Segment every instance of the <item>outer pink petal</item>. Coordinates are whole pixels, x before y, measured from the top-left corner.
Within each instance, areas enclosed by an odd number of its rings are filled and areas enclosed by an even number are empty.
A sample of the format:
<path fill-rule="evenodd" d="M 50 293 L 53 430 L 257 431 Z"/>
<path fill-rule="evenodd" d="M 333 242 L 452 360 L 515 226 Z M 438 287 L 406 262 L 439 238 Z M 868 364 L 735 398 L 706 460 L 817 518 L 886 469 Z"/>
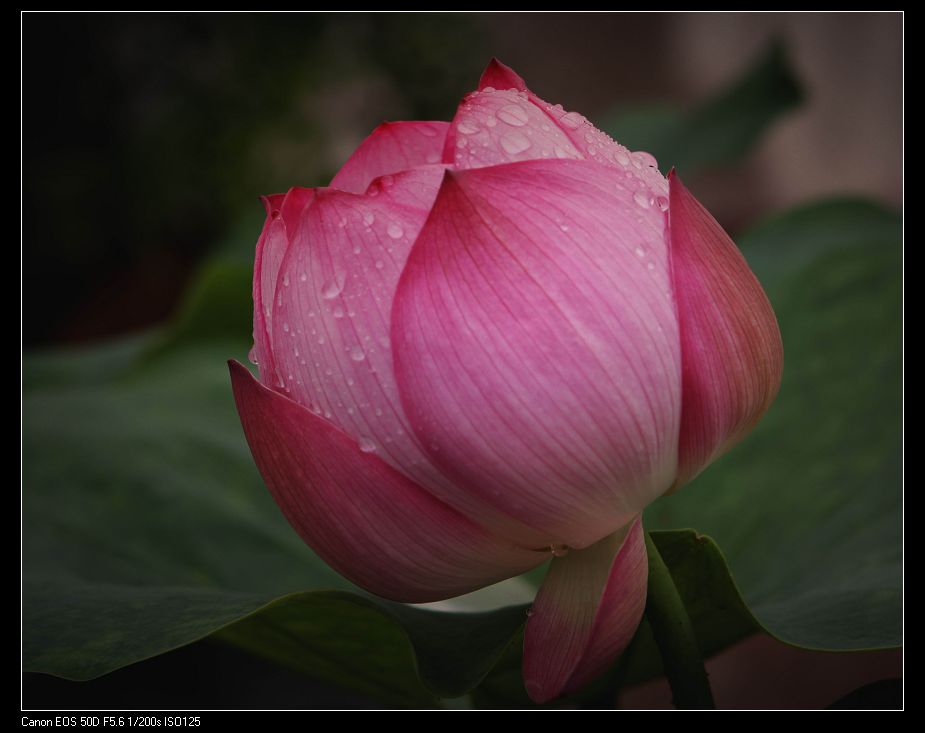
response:
<path fill-rule="evenodd" d="M 384 175 L 397 173 L 415 167 L 439 162 L 444 145 L 448 122 L 429 122 L 408 121 L 382 123 L 355 151 L 332 180 L 330 186 L 340 190 L 362 194 L 373 180 Z"/>
<path fill-rule="evenodd" d="M 584 550 L 571 552 L 554 560 L 537 596 L 525 632 L 523 663 L 523 674 L 527 692 L 534 701 L 543 703 L 569 692 L 576 691 L 603 673 L 632 640 L 645 609 L 647 582 L 647 559 L 641 520 L 637 518 L 633 523 Z"/>
<path fill-rule="evenodd" d="M 478 89 L 463 100 L 451 124 L 444 152 L 444 161 L 458 168 L 473 168 L 513 161 L 555 157 L 593 160 L 604 165 L 616 167 L 639 179 L 642 185 L 651 190 L 650 205 L 667 202 L 667 183 L 658 171 L 655 159 L 647 153 L 633 153 L 612 139 L 577 112 L 566 112 L 561 105 L 551 105 L 528 89 L 523 79 L 507 66 L 493 58 L 483 74 Z"/>
<path fill-rule="evenodd" d="M 405 411 L 432 460 L 454 479 L 454 487 L 438 496 L 473 517 L 489 505 L 537 530 L 532 542 L 585 547 L 618 528 L 669 487 L 675 474 L 680 402 L 680 359 L 677 323 L 672 302 L 662 212 L 637 202 L 636 178 L 584 161 L 536 161 L 461 172 L 448 172 L 428 220 L 414 245 L 396 294 L 392 320 L 396 375 Z"/>
<path fill-rule="evenodd" d="M 716 221 L 683 185 L 677 175 L 670 176 L 670 224 L 672 273 L 681 331 L 683 374 L 682 388 L 683 402 L 681 422 L 677 486 L 683 485 L 750 431 L 768 409 L 779 389 L 783 365 L 782 340 L 773 310 L 760 284 L 733 242 Z"/>
<path fill-rule="evenodd" d="M 261 378 L 267 384 L 280 384 L 270 344 L 272 329 L 273 304 L 278 273 L 292 234 L 298 223 L 302 211 L 312 202 L 314 190 L 295 187 L 285 195 L 277 194 L 263 197 L 267 216 L 263 230 L 257 243 L 253 287 L 254 313 L 254 347 L 251 357 L 259 366 Z"/>
<path fill-rule="evenodd" d="M 443 504 L 376 457 L 359 451 L 355 443 L 332 425 L 282 395 L 263 386 L 238 362 L 230 362 L 232 382 L 239 415 L 255 461 L 269 488 L 290 523 L 323 560 L 353 582 L 378 595 L 405 602 L 427 602 L 459 595 L 523 572 L 547 558 L 543 554 L 517 548 L 509 542 L 497 538 Z"/>

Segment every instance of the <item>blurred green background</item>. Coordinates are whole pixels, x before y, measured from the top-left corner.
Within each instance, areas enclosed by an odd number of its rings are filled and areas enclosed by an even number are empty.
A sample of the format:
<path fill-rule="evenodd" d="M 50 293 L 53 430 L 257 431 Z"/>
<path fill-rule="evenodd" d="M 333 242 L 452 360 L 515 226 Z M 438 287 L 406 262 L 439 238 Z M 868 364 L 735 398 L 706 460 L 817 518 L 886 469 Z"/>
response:
<path fill-rule="evenodd" d="M 344 586 L 312 562 L 262 491 L 233 415 L 222 359 L 240 355 L 250 330 L 248 270 L 263 216 L 258 194 L 326 183 L 355 146 L 382 119 L 449 119 L 492 55 L 514 67 L 540 96 L 584 113 L 626 145 L 656 152 L 663 169 L 675 164 L 698 196 L 740 240 L 780 315 L 788 359 L 783 396 L 756 437 L 675 501 L 652 508 L 651 527 L 694 527 L 719 539 L 753 613 L 777 635 L 810 648 L 894 647 L 899 560 L 899 207 L 902 195 L 902 17 L 897 15 L 669 14 L 27 15 L 23 17 L 23 278 L 26 669 L 83 679 L 197 639 L 285 592 Z M 285 607 L 275 610 L 274 623 L 310 638 L 359 639 L 382 653 L 351 668 L 352 645 L 293 650 L 254 621 L 237 622 L 219 643 L 205 641 L 81 684 L 34 672 L 25 678 L 26 706 L 331 706 L 431 704 L 436 679 L 446 689 L 468 689 L 459 678 L 479 671 L 433 673 L 422 689 L 397 632 L 352 606 L 312 597 L 319 628 L 286 627 Z M 707 649 L 725 651 L 711 662 L 721 704 L 821 706 L 865 682 L 899 675 L 899 654 L 883 651 L 847 657 L 796 650 L 760 634 L 729 648 L 759 628 L 731 599 L 728 608 L 704 608 L 697 628 Z M 717 581 L 716 597 L 737 598 L 722 560 L 700 546 L 699 567 L 682 556 L 683 536 L 667 537 L 695 602 L 698 583 Z M 516 684 L 516 658 L 503 657 L 492 676 L 464 704 L 523 705 Z M 625 692 L 623 704 L 664 705 L 669 698 L 657 682 Z M 835 195 L 843 199 L 759 225 L 773 214 Z M 437 656 L 452 629 L 415 644 L 418 654 Z M 627 679 L 636 683 L 657 674 L 635 660 Z M 415 628 L 427 622 L 392 608 L 399 627 Z M 844 625 L 827 617 L 840 604 L 853 610 Z M 780 601 L 782 587 L 797 599 L 805 618 Z M 501 647 L 510 636 L 509 620 L 495 618 Z M 718 508 L 712 516 L 702 508 L 710 485 Z M 179 609 L 191 612 L 166 627 L 160 620 Z M 793 522 L 804 495 L 816 503 Z M 741 499 L 746 481 L 759 501 Z M 785 522 L 794 542 L 781 541 Z"/>

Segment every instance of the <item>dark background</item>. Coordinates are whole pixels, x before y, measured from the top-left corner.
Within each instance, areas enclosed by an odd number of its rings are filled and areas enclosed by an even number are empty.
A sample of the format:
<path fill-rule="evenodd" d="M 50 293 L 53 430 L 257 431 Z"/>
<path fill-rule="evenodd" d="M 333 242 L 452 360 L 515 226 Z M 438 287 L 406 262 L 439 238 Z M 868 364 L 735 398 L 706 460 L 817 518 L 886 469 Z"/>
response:
<path fill-rule="evenodd" d="M 689 107 L 734 80 L 774 39 L 781 40 L 806 94 L 805 104 L 778 122 L 743 163 L 704 172 L 695 181 L 697 195 L 733 232 L 792 204 L 832 194 L 859 193 L 897 207 L 902 199 L 902 16 L 898 15 L 630 14 L 25 15 L 23 19 L 23 155 L 22 342 L 27 349 L 92 342 L 154 325 L 170 315 L 202 258 L 220 248 L 250 256 L 263 216 L 258 194 L 326 183 L 358 142 L 382 119 L 450 119 L 461 96 L 474 87 L 483 66 L 493 54 L 516 69 L 539 95 L 601 121 L 632 106 L 667 101 Z M 203 643 L 82 685 L 29 674 L 23 704 L 73 706 L 363 705 L 363 701 L 251 660 L 236 650 Z M 846 656 L 797 651 L 761 638 L 729 650 L 712 663 L 718 703 L 729 706 L 821 706 L 865 682 L 901 674 L 899 652 Z M 656 683 L 625 693 L 624 705 L 667 705 L 668 691 Z"/>
<path fill-rule="evenodd" d="M 358 142 L 382 119 L 450 119 L 460 97 L 474 86 L 487 59 L 495 55 L 518 70 L 541 96 L 601 120 L 620 109 L 665 100 L 689 106 L 736 78 L 774 38 L 782 39 L 809 101 L 777 125 L 733 176 L 714 170 L 697 181 L 698 195 L 730 229 L 736 230 L 773 210 L 825 194 L 857 192 L 897 205 L 901 195 L 901 15 L 628 14 L 80 15 L 23 15 L 23 163 L 23 337 L 26 347 L 92 340 L 155 323 L 168 315 L 202 255 L 233 238 L 251 248 L 262 217 L 259 194 L 326 183 Z"/>

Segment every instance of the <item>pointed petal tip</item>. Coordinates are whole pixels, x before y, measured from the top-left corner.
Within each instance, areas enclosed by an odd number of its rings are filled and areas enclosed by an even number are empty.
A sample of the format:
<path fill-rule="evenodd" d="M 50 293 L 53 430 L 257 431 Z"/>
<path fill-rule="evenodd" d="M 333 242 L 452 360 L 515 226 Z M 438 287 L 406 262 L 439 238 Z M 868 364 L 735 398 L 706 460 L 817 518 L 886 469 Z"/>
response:
<path fill-rule="evenodd" d="M 515 72 L 511 68 L 500 61 L 497 57 L 493 57 L 489 62 L 482 74 L 479 82 L 478 89 L 480 91 L 488 87 L 501 90 L 511 89 L 515 89 L 519 91 L 527 91 L 527 87 L 525 81 Z"/>

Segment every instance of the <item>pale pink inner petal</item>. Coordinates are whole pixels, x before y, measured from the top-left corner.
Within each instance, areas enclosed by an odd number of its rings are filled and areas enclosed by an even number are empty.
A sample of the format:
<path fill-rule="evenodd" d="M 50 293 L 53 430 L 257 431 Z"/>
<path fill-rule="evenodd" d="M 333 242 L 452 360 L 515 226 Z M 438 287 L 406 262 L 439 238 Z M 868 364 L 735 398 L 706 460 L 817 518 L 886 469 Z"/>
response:
<path fill-rule="evenodd" d="M 460 169 L 475 168 L 522 160 L 553 158 L 586 159 L 623 170 L 638 181 L 637 191 L 641 204 L 666 210 L 668 205 L 668 183 L 658 170 L 656 160 L 647 153 L 630 151 L 597 128 L 582 115 L 548 103 L 526 88 L 523 80 L 507 67 L 494 59 L 484 73 L 479 90 L 468 95 L 460 105 L 447 133 L 444 161 Z"/>
<path fill-rule="evenodd" d="M 489 166 L 513 161 L 543 158 L 582 158 L 581 153 L 545 113 L 531 102 L 526 92 L 514 90 L 497 90 L 487 87 L 467 96 L 456 115 L 446 139 L 443 161 L 462 169 Z"/>
<path fill-rule="evenodd" d="M 444 122 L 401 121 L 384 123 L 377 127 L 370 136 L 363 141 L 332 180 L 330 186 L 343 191 L 363 193 L 372 181 L 382 175 L 397 173 L 415 167 L 440 162 L 448 125 Z"/>
<path fill-rule="evenodd" d="M 465 511 L 476 498 L 538 529 L 547 543 L 584 547 L 612 531 L 669 487 L 675 468 L 680 401 L 679 336 L 671 297 L 663 213 L 636 200 L 637 177 L 581 161 L 535 161 L 448 174 L 426 225 L 419 236 L 399 286 L 393 317 L 397 376 L 405 410 L 430 457 L 456 481 L 440 497 Z"/>

